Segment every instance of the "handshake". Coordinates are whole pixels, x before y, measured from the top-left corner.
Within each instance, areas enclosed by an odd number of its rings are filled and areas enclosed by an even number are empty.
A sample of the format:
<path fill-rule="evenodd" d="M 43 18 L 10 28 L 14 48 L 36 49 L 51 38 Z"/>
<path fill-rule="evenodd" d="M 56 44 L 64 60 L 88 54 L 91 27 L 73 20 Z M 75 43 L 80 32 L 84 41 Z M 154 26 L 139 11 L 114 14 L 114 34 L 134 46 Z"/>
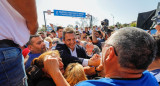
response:
<path fill-rule="evenodd" d="M 98 71 L 100 76 L 102 75 L 103 77 L 103 70 L 102 72 L 103 68 L 103 67 L 101 63 L 101 56 L 97 54 L 96 55 L 95 53 L 93 57 L 89 59 L 88 64 L 88 66 L 84 67 L 85 74 L 90 76 L 96 74 Z M 97 72 L 96 73 L 96 71 L 97 71 Z"/>
<path fill-rule="evenodd" d="M 95 66 L 96 67 L 100 65 L 101 60 L 101 56 L 97 54 L 94 54 L 93 57 L 88 60 L 88 66 Z"/>

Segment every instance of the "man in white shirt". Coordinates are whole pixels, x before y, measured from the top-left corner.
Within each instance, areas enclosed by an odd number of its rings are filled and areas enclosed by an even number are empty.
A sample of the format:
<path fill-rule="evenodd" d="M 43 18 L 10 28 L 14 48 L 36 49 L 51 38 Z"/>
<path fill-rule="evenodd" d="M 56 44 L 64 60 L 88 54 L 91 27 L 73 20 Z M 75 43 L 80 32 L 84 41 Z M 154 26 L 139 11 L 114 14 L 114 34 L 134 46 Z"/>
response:
<path fill-rule="evenodd" d="M 59 50 L 59 51 L 61 55 L 62 60 L 64 64 L 64 68 L 67 67 L 68 64 L 71 63 L 77 62 L 83 65 L 84 66 L 89 66 L 87 65 L 92 66 L 90 65 L 94 66 L 98 66 L 100 62 L 100 59 L 98 55 L 93 56 L 93 57 L 97 57 L 98 58 L 93 60 L 89 59 L 92 57 L 87 56 L 87 55 L 84 48 L 78 45 L 76 45 L 76 36 L 75 32 L 73 28 L 68 28 L 70 27 L 66 28 L 63 31 L 63 43 L 65 44 L 57 44 L 56 49 Z"/>
<path fill-rule="evenodd" d="M 37 18 L 36 7 L 35 0 L 0 0 L 0 42 L 0 81 L 0 85 L 7 86 L 27 86 L 26 73 L 25 75 L 24 64 L 24 58 L 22 57 L 22 53 L 20 47 L 24 46 L 28 41 L 30 36 L 30 34 L 35 34 L 35 31 L 36 33 L 38 27 Z"/>
<path fill-rule="evenodd" d="M 118 26 L 116 24 L 114 30 L 118 30 Z"/>

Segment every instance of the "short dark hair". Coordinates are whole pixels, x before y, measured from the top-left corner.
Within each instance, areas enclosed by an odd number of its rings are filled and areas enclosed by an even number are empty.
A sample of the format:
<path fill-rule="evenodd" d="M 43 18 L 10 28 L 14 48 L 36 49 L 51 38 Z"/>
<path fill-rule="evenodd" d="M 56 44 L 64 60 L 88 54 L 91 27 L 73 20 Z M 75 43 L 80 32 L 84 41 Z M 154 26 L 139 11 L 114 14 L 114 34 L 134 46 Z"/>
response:
<path fill-rule="evenodd" d="M 106 31 L 105 33 L 105 37 L 107 34 L 107 37 L 110 37 L 112 32 L 114 31 L 112 29 L 108 29 L 107 33 Z"/>
<path fill-rule="evenodd" d="M 98 29 L 97 33 L 98 32 L 100 36 L 101 34 L 101 33 Z"/>
<path fill-rule="evenodd" d="M 48 36 L 47 37 L 51 35 L 50 33 L 46 35 Z"/>
<path fill-rule="evenodd" d="M 92 42 L 92 36 L 90 34 L 89 38 L 91 39 Z"/>
<path fill-rule="evenodd" d="M 56 33 L 55 30 L 52 30 L 51 33 Z"/>
<path fill-rule="evenodd" d="M 29 40 L 26 45 L 29 46 L 27 45 L 32 45 L 33 42 L 31 40 L 33 39 L 31 38 L 40 37 L 40 35 L 31 35 L 29 39 Z"/>
<path fill-rule="evenodd" d="M 158 35 L 153 35 L 154 38 L 157 44 L 157 52 L 155 60 L 156 59 L 160 59 L 160 34 L 156 34 Z"/>
<path fill-rule="evenodd" d="M 58 26 L 57 29 L 58 32 L 60 30 L 58 29 L 63 29 L 63 27 L 62 26 Z"/>
<path fill-rule="evenodd" d="M 65 41 L 65 34 L 68 33 L 72 33 L 76 34 L 74 29 L 70 27 L 65 28 L 63 31 L 63 35 L 62 37 Z"/>
<path fill-rule="evenodd" d="M 44 34 L 44 32 L 40 32 L 38 33 L 39 35 Z"/>
<path fill-rule="evenodd" d="M 149 34 L 143 30 L 138 28 L 132 27 L 127 27 L 116 31 L 112 34 L 110 38 L 108 39 L 107 44 L 113 45 L 118 55 L 118 61 L 121 67 L 133 69 L 139 70 L 140 69 L 146 70 L 149 65 L 152 62 L 156 55 L 156 51 L 157 47 L 154 38 Z"/>

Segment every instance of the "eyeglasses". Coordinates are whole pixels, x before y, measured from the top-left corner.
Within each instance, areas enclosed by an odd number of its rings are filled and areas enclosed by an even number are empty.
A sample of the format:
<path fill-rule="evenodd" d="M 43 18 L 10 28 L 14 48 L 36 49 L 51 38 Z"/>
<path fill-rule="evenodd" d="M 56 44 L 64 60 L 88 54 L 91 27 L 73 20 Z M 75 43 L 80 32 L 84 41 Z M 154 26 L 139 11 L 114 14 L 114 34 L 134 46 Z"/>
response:
<path fill-rule="evenodd" d="M 118 55 L 114 46 L 110 44 L 106 44 L 105 46 L 109 46 L 107 47 L 112 46 L 114 49 L 115 55 L 118 56 Z"/>

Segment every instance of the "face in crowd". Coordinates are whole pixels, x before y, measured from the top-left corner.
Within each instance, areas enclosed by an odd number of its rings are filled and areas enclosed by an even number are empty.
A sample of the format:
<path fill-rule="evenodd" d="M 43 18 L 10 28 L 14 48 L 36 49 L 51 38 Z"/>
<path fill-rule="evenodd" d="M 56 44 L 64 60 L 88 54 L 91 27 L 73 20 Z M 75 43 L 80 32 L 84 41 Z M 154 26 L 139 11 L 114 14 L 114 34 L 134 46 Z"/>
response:
<path fill-rule="evenodd" d="M 57 32 L 58 34 L 58 38 L 62 38 L 63 29 L 59 29 Z"/>
<path fill-rule="evenodd" d="M 63 67 L 64 65 L 61 58 L 59 57 L 61 56 L 55 53 L 52 53 L 51 56 L 51 58 L 57 58 L 59 63 L 59 69 L 63 75 L 64 72 L 64 68 Z M 51 52 L 52 52 L 52 51 L 51 50 Z M 57 52 L 58 52 L 58 51 L 57 50 Z"/>
<path fill-rule="evenodd" d="M 31 52 L 36 54 L 37 53 L 42 53 L 46 51 L 46 47 L 44 42 L 42 38 L 40 36 L 38 37 L 33 37 L 31 40 L 31 45 L 28 46 L 31 51 Z"/>
<path fill-rule="evenodd" d="M 65 35 L 65 39 L 62 41 L 72 50 L 74 50 L 76 43 L 76 35 L 73 33 L 66 33 Z"/>
<path fill-rule="evenodd" d="M 99 34 L 96 30 L 95 34 L 96 38 L 99 38 Z"/>
<path fill-rule="evenodd" d="M 64 71 L 63 65 L 64 67 L 61 57 L 60 59 L 60 55 L 58 51 L 59 50 L 51 50 L 53 51 L 49 51 L 45 52 L 39 56 L 39 57 L 34 59 L 31 64 L 31 65 L 35 65 L 40 68 L 42 68 L 42 71 L 48 76 L 50 75 L 48 74 L 46 69 L 44 67 L 44 60 L 47 58 L 56 58 L 58 61 L 59 65 L 59 69 L 63 75 Z"/>
<path fill-rule="evenodd" d="M 88 27 L 85 27 L 85 32 L 88 32 Z"/>
<path fill-rule="evenodd" d="M 54 39 L 56 37 L 56 33 L 53 32 L 51 33 Z"/>

